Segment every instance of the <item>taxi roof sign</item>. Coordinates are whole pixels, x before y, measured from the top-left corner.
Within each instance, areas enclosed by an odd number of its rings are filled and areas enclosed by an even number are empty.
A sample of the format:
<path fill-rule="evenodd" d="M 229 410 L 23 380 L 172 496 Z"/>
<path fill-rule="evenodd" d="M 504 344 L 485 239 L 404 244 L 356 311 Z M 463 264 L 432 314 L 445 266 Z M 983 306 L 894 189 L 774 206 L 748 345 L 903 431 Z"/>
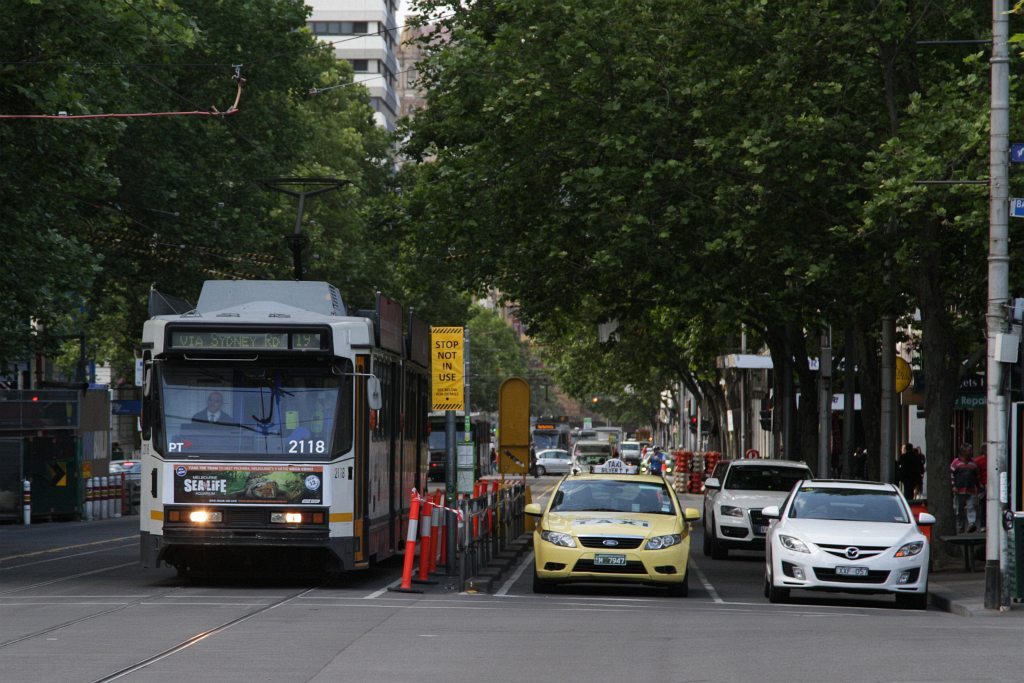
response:
<path fill-rule="evenodd" d="M 638 469 L 635 465 L 628 465 L 622 460 L 613 458 L 600 465 L 591 466 L 591 472 L 598 474 L 636 474 Z"/>

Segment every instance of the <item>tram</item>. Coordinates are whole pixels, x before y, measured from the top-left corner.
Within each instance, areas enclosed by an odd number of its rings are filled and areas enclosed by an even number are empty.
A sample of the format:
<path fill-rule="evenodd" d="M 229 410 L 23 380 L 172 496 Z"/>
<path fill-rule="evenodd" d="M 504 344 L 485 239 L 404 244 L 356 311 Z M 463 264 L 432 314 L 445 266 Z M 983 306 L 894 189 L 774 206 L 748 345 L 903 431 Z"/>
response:
<path fill-rule="evenodd" d="M 360 569 L 402 550 L 412 488 L 424 486 L 429 389 L 429 326 L 409 312 L 405 326 L 401 306 L 378 293 L 374 310 L 349 312 L 336 288 L 324 282 L 276 281 L 207 281 L 194 311 L 151 317 L 143 327 L 141 558 L 143 567 L 175 566 L 180 575 L 272 555 L 277 569 L 322 567 L 328 573 Z"/>

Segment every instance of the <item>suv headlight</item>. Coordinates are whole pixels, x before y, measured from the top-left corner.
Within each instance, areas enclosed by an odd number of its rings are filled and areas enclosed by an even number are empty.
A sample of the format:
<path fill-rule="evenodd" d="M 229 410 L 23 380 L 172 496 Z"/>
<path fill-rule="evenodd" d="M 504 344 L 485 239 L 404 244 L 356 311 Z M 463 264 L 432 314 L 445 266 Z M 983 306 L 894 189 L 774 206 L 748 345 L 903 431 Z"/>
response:
<path fill-rule="evenodd" d="M 566 533 L 551 531 L 541 531 L 541 538 L 555 545 L 572 548 L 577 547 L 575 542 L 571 535 Z"/>
<path fill-rule="evenodd" d="M 675 545 L 681 542 L 681 534 L 671 534 L 669 535 L 661 535 L 650 538 L 644 547 L 647 550 L 655 550 L 667 548 Z"/>
<path fill-rule="evenodd" d="M 779 536 L 779 540 L 783 547 L 792 551 L 806 553 L 810 554 L 810 552 L 806 545 L 797 538 L 781 534 Z"/>
<path fill-rule="evenodd" d="M 915 542 L 907 543 L 899 548 L 895 554 L 896 558 L 915 556 L 922 552 L 924 545 L 923 541 L 917 541 Z"/>
<path fill-rule="evenodd" d="M 742 518 L 743 516 L 743 509 L 739 507 L 727 505 L 722 505 L 720 509 L 722 515 L 724 516 Z"/>

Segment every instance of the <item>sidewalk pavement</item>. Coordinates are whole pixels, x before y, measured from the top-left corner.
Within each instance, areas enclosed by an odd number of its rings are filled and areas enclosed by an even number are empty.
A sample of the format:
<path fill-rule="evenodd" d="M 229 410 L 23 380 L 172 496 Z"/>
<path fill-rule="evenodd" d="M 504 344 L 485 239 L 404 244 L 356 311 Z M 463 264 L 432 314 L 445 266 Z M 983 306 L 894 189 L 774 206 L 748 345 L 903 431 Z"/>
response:
<path fill-rule="evenodd" d="M 930 606 L 964 617 L 999 617 L 1015 619 L 1024 619 L 1024 603 L 1011 601 L 1009 611 L 1003 613 L 997 609 L 986 609 L 984 605 L 985 587 L 985 573 L 982 562 L 979 571 L 969 572 L 962 570 L 943 570 L 931 573 L 929 580 Z"/>

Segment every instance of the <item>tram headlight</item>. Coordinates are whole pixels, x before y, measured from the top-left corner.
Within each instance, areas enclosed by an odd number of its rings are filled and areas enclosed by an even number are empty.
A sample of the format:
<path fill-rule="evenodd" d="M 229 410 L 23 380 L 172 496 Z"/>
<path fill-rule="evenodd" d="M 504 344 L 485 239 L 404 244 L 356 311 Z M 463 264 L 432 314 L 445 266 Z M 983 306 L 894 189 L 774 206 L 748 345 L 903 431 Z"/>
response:
<path fill-rule="evenodd" d="M 223 515 L 221 512 L 202 510 L 192 510 L 189 514 L 189 520 L 194 523 L 202 524 L 211 522 L 218 523 L 223 521 Z"/>
<path fill-rule="evenodd" d="M 297 524 L 302 523 L 303 517 L 301 513 L 295 512 L 272 512 L 270 519 L 272 523 Z"/>

